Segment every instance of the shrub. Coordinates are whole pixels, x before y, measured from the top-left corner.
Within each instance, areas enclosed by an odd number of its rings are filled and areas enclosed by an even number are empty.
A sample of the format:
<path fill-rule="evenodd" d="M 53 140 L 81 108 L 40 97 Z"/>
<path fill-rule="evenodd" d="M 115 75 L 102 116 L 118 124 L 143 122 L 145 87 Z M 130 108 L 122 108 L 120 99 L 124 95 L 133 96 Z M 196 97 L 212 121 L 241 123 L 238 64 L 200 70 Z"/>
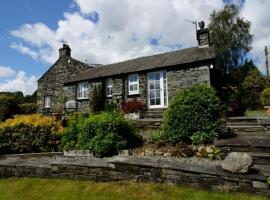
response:
<path fill-rule="evenodd" d="M 92 152 L 97 156 L 101 157 L 116 154 L 119 150 L 127 148 L 131 148 L 137 145 L 140 141 L 139 136 L 135 134 L 135 131 L 132 126 L 121 114 L 116 112 L 108 113 L 103 112 L 99 114 L 93 114 L 88 117 L 72 119 L 69 122 L 67 131 L 65 131 L 62 142 L 64 146 L 64 149 L 69 149 L 74 148 L 88 150 Z"/>
<path fill-rule="evenodd" d="M 84 113 L 72 113 L 70 116 L 69 114 L 67 126 L 64 130 L 64 134 L 62 135 L 61 142 L 62 147 L 67 150 L 67 149 L 70 150 L 76 149 L 76 145 L 78 140 L 79 126 L 81 125 L 88 115 Z"/>
<path fill-rule="evenodd" d="M 98 112 L 103 110 L 104 108 L 105 101 L 104 92 L 102 88 L 102 85 L 101 84 L 97 84 L 95 85 L 94 85 L 90 101 L 89 106 L 90 104 L 90 110 L 93 112 Z"/>
<path fill-rule="evenodd" d="M 22 103 L 24 104 L 19 104 L 19 108 L 21 113 L 24 114 L 31 114 L 36 113 L 37 109 L 37 104 L 35 103 Z"/>
<path fill-rule="evenodd" d="M 109 103 L 105 103 L 104 110 L 106 112 L 110 112 L 108 113 L 116 111 L 117 107 L 117 104 L 113 102 L 107 102 Z"/>
<path fill-rule="evenodd" d="M 122 106 L 122 110 L 127 114 L 128 113 L 134 113 L 140 111 L 144 106 L 144 104 L 140 101 L 136 100 L 138 99 L 134 99 L 132 100 L 128 100 L 130 101 L 123 102 Z"/>
<path fill-rule="evenodd" d="M 267 106 L 265 105 L 270 105 L 270 87 L 269 87 L 265 89 L 261 92 L 260 97 L 261 104 Z"/>
<path fill-rule="evenodd" d="M 170 104 L 168 109 L 165 114 L 164 125 L 164 137 L 167 142 L 174 144 L 181 141 L 185 142 L 202 143 L 211 143 L 218 136 L 219 130 L 219 126 L 220 102 L 218 98 L 214 89 L 209 87 L 205 85 L 195 85 L 177 93 L 177 94 Z"/>
<path fill-rule="evenodd" d="M 11 95 L 1 94 L 0 95 L 0 121 L 3 121 L 11 117 L 12 117 L 12 115 L 16 114 L 19 109 L 17 104 L 16 97 Z"/>
<path fill-rule="evenodd" d="M 44 116 L 37 114 L 31 115 L 18 115 L 13 119 L 9 119 L 4 122 L 0 124 L 0 154 L 7 153 L 11 153 L 34 152 L 38 152 L 51 151 L 56 145 L 59 141 L 58 140 L 59 134 L 61 133 L 62 129 L 59 122 L 54 121 L 52 118 Z"/>

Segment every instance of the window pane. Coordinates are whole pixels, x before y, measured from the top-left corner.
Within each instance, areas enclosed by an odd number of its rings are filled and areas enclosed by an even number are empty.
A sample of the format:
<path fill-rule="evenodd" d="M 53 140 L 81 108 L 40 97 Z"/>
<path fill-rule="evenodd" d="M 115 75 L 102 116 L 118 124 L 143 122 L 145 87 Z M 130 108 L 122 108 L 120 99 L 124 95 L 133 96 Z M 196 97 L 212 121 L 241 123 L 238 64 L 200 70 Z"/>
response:
<path fill-rule="evenodd" d="M 155 73 L 155 80 L 160 80 L 160 73 Z"/>
<path fill-rule="evenodd" d="M 149 80 L 152 81 L 150 80 L 155 80 L 155 77 L 153 73 L 149 74 Z"/>
<path fill-rule="evenodd" d="M 155 89 L 154 82 L 151 81 L 150 83 L 149 81 L 150 89 Z"/>
<path fill-rule="evenodd" d="M 157 98 L 156 101 L 156 105 L 160 105 L 161 104 L 160 99 L 161 98 Z"/>
<path fill-rule="evenodd" d="M 160 89 L 160 81 L 156 81 L 155 84 L 155 89 Z"/>
<path fill-rule="evenodd" d="M 148 97 L 152 98 L 155 98 L 155 91 L 153 90 L 150 91 L 150 96 Z"/>
<path fill-rule="evenodd" d="M 150 105 L 155 105 L 155 99 L 150 99 Z"/>

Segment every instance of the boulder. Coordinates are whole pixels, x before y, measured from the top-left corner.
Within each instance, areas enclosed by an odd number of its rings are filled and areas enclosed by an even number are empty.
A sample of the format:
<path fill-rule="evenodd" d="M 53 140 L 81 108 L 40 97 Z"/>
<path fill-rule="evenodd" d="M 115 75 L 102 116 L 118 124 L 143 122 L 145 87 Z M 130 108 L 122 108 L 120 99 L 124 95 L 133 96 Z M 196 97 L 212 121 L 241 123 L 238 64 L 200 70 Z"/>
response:
<path fill-rule="evenodd" d="M 226 171 L 233 173 L 247 173 L 249 169 L 252 165 L 252 158 L 249 154 L 240 152 L 231 152 L 233 153 L 229 153 L 225 159 L 222 164 L 222 168 Z"/>

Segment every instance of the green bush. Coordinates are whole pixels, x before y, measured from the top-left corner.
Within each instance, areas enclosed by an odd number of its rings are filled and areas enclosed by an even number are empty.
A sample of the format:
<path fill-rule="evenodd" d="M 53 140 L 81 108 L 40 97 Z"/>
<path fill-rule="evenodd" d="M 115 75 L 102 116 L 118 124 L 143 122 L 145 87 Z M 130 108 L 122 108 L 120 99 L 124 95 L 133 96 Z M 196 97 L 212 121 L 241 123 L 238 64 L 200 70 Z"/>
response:
<path fill-rule="evenodd" d="M 9 118 L 13 115 L 17 113 L 19 109 L 17 104 L 16 97 L 11 95 L 1 94 L 0 95 L 0 121 L 4 121 Z"/>
<path fill-rule="evenodd" d="M 266 106 L 269 105 L 270 105 L 270 87 L 269 87 L 265 89 L 261 92 L 260 97 L 261 104 Z"/>
<path fill-rule="evenodd" d="M 35 103 L 22 103 L 24 104 L 19 104 L 19 108 L 21 113 L 24 114 L 31 114 L 36 113 L 37 109 L 37 104 Z"/>
<path fill-rule="evenodd" d="M 0 154 L 12 153 L 33 152 L 42 152 L 51 151 L 59 142 L 59 136 L 62 132 L 62 128 L 59 122 L 54 121 L 52 118 L 43 116 L 41 115 L 36 114 L 32 115 L 18 115 L 13 119 L 9 119 L 2 123 L 0 123 Z"/>
<path fill-rule="evenodd" d="M 107 112 L 113 112 L 117 110 L 117 104 L 113 102 L 106 102 L 104 107 L 104 111 Z"/>
<path fill-rule="evenodd" d="M 104 96 L 104 92 L 101 84 L 97 84 L 95 85 L 94 85 L 90 101 L 89 106 L 90 104 L 90 110 L 95 113 L 95 112 L 99 112 L 103 110 L 104 110 L 105 99 Z"/>
<path fill-rule="evenodd" d="M 71 150 L 76 149 L 76 146 L 78 139 L 79 128 L 88 115 L 84 113 L 76 113 L 76 112 L 69 115 L 68 120 L 68 125 L 64 130 L 64 134 L 62 135 L 61 142 L 62 147 L 67 150 Z"/>
<path fill-rule="evenodd" d="M 185 142 L 202 143 L 211 143 L 214 139 L 218 137 L 220 122 L 219 123 L 220 105 L 220 101 L 216 94 L 215 90 L 205 85 L 195 85 L 177 93 L 177 94 L 170 104 L 168 109 L 165 114 L 164 127 L 164 138 L 168 142 L 174 144 L 181 141 Z"/>
<path fill-rule="evenodd" d="M 64 133 L 62 142 L 64 149 L 78 149 L 89 150 L 99 157 L 107 156 L 116 154 L 119 150 L 127 148 L 131 148 L 137 145 L 140 141 L 139 136 L 135 134 L 135 131 L 132 126 L 121 114 L 116 112 L 108 113 L 103 112 L 99 114 L 93 114 L 88 117 L 78 117 L 74 119 L 69 120 L 67 129 Z"/>

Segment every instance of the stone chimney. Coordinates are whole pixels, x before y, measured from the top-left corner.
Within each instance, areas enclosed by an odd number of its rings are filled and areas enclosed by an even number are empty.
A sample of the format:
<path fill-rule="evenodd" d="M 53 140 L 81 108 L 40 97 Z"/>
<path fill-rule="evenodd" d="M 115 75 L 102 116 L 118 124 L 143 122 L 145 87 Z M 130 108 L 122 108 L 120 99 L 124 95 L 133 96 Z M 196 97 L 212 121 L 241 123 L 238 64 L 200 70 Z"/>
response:
<path fill-rule="evenodd" d="M 210 44 L 210 38 L 209 29 L 203 27 L 205 26 L 205 25 L 203 21 L 202 21 L 198 23 L 200 24 L 199 25 L 200 29 L 198 30 L 197 31 L 197 36 L 198 44 L 199 48 L 208 47 Z"/>
<path fill-rule="evenodd" d="M 68 44 L 63 44 L 63 47 L 59 49 L 59 57 L 64 56 L 72 57 L 71 56 L 71 50 Z"/>

